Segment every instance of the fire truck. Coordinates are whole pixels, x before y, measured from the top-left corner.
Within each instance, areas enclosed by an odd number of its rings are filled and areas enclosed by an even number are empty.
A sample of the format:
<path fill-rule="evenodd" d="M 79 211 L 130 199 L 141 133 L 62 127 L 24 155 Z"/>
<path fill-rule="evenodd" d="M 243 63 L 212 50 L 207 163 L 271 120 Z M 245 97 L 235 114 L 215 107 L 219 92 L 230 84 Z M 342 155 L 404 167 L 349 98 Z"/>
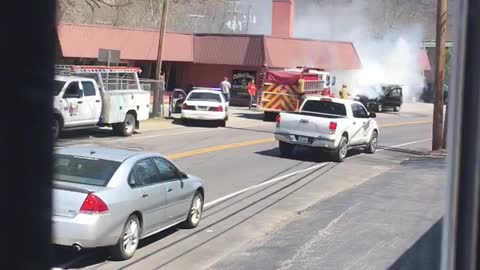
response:
<path fill-rule="evenodd" d="M 324 70 L 315 68 L 302 67 L 298 67 L 293 69 L 275 70 L 270 70 L 266 71 L 259 103 L 259 109 L 263 111 L 265 120 L 273 120 L 279 112 L 289 112 L 298 110 L 305 97 L 314 95 L 334 97 L 332 90 L 332 86 L 334 86 L 336 78 Z"/>

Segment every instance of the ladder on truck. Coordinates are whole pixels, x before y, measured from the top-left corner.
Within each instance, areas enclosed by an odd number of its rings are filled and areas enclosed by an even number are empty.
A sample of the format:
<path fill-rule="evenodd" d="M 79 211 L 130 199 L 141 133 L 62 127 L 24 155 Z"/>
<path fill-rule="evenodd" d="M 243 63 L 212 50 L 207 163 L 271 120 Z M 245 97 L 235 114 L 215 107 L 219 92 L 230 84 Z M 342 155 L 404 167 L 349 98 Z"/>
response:
<path fill-rule="evenodd" d="M 58 75 L 71 76 L 73 75 L 86 77 L 95 79 L 102 90 L 135 90 L 142 89 L 138 75 L 142 71 L 139 67 L 107 66 L 94 66 L 72 65 L 55 65 L 55 74 Z"/>

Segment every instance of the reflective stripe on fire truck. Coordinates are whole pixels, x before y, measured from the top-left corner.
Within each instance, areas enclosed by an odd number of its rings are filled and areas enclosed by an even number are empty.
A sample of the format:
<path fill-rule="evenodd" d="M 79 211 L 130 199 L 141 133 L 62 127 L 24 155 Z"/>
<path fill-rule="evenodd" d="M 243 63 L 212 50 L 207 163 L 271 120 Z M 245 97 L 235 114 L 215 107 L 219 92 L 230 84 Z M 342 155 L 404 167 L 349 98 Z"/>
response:
<path fill-rule="evenodd" d="M 262 108 L 266 110 L 285 111 L 296 111 L 298 107 L 299 103 L 298 97 L 299 89 L 297 85 L 287 85 L 273 84 L 271 85 L 265 85 L 262 98 Z"/>

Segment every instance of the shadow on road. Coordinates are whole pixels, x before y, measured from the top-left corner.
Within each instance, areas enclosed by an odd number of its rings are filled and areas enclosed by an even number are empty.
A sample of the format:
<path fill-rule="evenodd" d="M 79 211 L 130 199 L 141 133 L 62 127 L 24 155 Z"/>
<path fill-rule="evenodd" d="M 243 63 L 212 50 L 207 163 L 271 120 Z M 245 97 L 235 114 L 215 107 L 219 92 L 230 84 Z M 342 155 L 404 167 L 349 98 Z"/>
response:
<path fill-rule="evenodd" d="M 234 113 L 234 116 L 237 117 L 247 119 L 258 120 L 262 120 L 263 122 L 264 116 L 262 113 L 256 113 L 255 111 L 251 111 L 248 113 Z"/>
<path fill-rule="evenodd" d="M 441 244 L 442 232 L 442 219 L 440 219 L 426 232 L 403 254 L 400 257 L 397 261 L 387 269 L 391 270 L 425 269 L 434 270 L 440 269 Z"/>
<path fill-rule="evenodd" d="M 267 150 L 255 152 L 257 154 L 272 157 L 282 158 L 301 161 L 308 162 L 322 163 L 325 162 L 331 162 L 332 158 L 328 152 L 316 151 L 307 147 L 296 146 L 293 153 L 290 157 L 282 157 L 278 148 L 275 148 Z M 352 149 L 348 151 L 347 158 L 355 156 L 364 153 L 359 149 Z"/>
<path fill-rule="evenodd" d="M 70 247 L 54 246 L 53 249 L 54 258 L 53 263 L 53 267 L 70 268 L 82 268 L 108 262 L 110 260 L 108 252 L 108 248 L 98 248 L 86 250 L 79 253 L 74 253 Z M 180 229 L 173 227 L 141 240 L 138 247 L 139 250 L 165 238 L 177 232 Z M 89 269 L 96 269 L 96 267 L 92 267 L 94 268 Z"/>
<path fill-rule="evenodd" d="M 217 128 L 220 126 L 219 125 L 218 121 L 197 120 L 190 120 L 186 123 L 180 118 L 170 118 L 173 119 L 172 124 L 175 125 L 179 125 L 189 127 L 200 127 L 213 128 Z"/>

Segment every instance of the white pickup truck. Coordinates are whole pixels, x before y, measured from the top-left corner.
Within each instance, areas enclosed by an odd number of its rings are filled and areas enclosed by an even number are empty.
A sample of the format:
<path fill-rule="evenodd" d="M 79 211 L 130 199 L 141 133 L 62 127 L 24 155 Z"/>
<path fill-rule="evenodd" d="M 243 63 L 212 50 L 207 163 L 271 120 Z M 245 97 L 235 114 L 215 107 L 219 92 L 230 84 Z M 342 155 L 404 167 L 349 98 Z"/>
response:
<path fill-rule="evenodd" d="M 279 146 L 282 156 L 291 156 L 294 148 L 297 145 L 305 146 L 327 151 L 331 153 L 335 161 L 342 162 L 346 157 L 348 149 L 353 148 L 365 148 L 367 153 L 372 153 L 376 152 L 379 129 L 375 119 L 375 113 L 369 113 L 361 103 L 355 101 L 325 97 L 306 97 L 298 112 L 280 113 L 276 119 L 275 139 L 279 141 Z"/>
<path fill-rule="evenodd" d="M 150 92 L 141 89 L 138 77 L 139 68 L 119 67 L 79 66 L 56 66 L 56 74 L 54 81 L 54 114 L 52 127 L 54 139 L 63 130 L 84 129 L 99 126 L 111 126 L 116 135 L 125 136 L 130 136 L 139 125 L 139 121 L 148 119 L 150 110 Z"/>

